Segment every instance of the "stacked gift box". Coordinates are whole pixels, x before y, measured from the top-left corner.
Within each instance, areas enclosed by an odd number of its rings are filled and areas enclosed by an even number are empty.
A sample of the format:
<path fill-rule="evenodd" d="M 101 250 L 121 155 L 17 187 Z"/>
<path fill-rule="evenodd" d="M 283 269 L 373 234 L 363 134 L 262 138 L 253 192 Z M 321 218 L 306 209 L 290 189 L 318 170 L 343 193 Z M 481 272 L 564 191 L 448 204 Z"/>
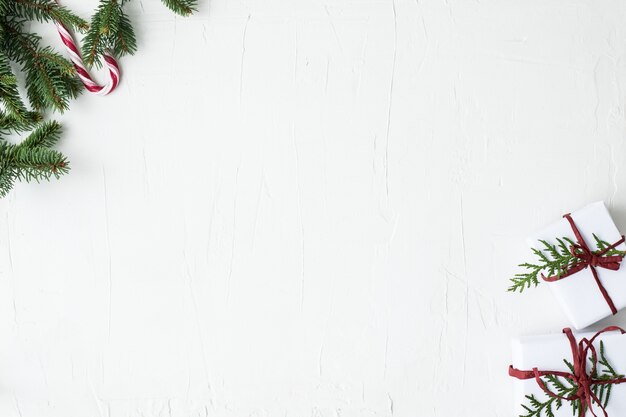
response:
<path fill-rule="evenodd" d="M 516 415 L 533 417 L 586 416 L 622 417 L 626 414 L 626 336 L 621 328 L 613 326 L 594 332 L 580 331 L 626 307 L 626 267 L 621 267 L 621 261 L 626 252 L 624 240 L 603 203 L 598 201 L 570 214 L 530 237 L 529 242 L 537 261 L 521 264 L 522 270 L 513 280 L 512 291 L 523 290 L 541 283 L 548 286 L 576 332 L 566 328 L 562 334 L 525 337 L 513 341 L 512 364 L 508 371 L 515 381 Z"/>

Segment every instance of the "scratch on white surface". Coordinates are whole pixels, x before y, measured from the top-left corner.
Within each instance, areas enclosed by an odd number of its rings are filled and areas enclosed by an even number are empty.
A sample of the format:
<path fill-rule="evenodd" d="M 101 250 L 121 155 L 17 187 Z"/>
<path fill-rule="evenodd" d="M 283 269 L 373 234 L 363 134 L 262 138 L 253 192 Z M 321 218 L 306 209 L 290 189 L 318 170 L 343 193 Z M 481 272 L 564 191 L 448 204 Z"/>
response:
<path fill-rule="evenodd" d="M 295 123 L 292 126 L 292 141 L 294 149 L 296 176 L 296 195 L 298 203 L 298 212 L 300 231 L 300 243 L 301 261 L 300 310 L 303 312 L 305 288 L 305 239 L 303 215 L 301 185 L 300 158 L 295 130 Z"/>
<path fill-rule="evenodd" d="M 13 396 L 15 408 L 17 412 L 19 417 L 23 417 L 23 416 L 19 402 L 19 401 L 14 391 Z"/>
<path fill-rule="evenodd" d="M 143 169 L 143 179 L 144 187 L 147 193 L 151 192 L 150 191 L 149 177 L 148 172 L 147 165 L 146 152 L 145 152 L 147 144 L 145 140 L 145 137 L 143 137 L 143 144 L 141 152 L 142 153 Z"/>
<path fill-rule="evenodd" d="M 9 221 L 9 214 L 8 211 L 5 215 L 7 251 L 9 263 L 9 268 L 11 277 L 11 289 L 12 293 L 11 300 L 12 298 L 13 318 L 13 322 L 16 327 L 18 326 L 18 315 L 17 313 L 15 283 L 12 248 L 10 228 Z"/>
<path fill-rule="evenodd" d="M 467 272 L 466 243 L 465 234 L 465 225 L 463 199 L 463 194 L 461 191 L 460 196 L 460 214 L 461 234 L 462 256 L 464 274 L 465 284 L 465 325 L 464 348 L 463 375 L 463 384 L 465 384 L 467 361 L 467 356 L 469 341 L 469 288 L 470 290 L 469 276 Z"/>
<path fill-rule="evenodd" d="M 196 329 L 200 350 L 203 373 L 206 380 L 206 388 L 208 393 L 211 393 L 211 386 L 209 376 L 208 366 L 206 358 L 206 351 L 202 331 L 203 326 L 201 324 L 200 317 L 196 295 L 193 284 L 193 277 L 191 273 L 189 264 L 187 260 L 186 250 L 184 250 L 185 273 L 186 273 L 189 292 L 192 303 L 195 318 Z M 190 388 L 190 375 L 188 375 L 188 395 Z"/>
<path fill-rule="evenodd" d="M 255 211 L 254 219 L 253 224 L 253 228 L 251 246 L 252 252 L 254 253 L 256 245 L 256 241 L 258 220 L 262 200 L 263 190 L 265 182 L 265 175 L 263 169 L 260 175 L 261 179 L 259 185 L 259 189 L 257 195 Z"/>
<path fill-rule="evenodd" d="M 372 161 L 371 165 L 373 176 L 375 176 L 377 171 L 376 167 L 377 153 L 377 136 L 375 133 L 373 136 L 373 144 Z"/>
<path fill-rule="evenodd" d="M 600 102 L 599 79 L 599 70 L 601 61 L 601 57 L 596 60 L 593 72 L 593 77 L 594 87 L 596 102 L 594 109 L 595 125 L 595 131 L 597 132 L 599 128 L 599 112 Z"/>
<path fill-rule="evenodd" d="M 14 270 L 13 263 L 13 256 L 11 247 L 12 247 L 10 230 L 9 217 L 9 213 L 8 211 L 5 213 L 6 227 L 7 248 L 9 263 L 9 268 L 12 274 L 13 274 Z"/>
<path fill-rule="evenodd" d="M 615 154 L 614 149 L 611 143 L 608 143 L 609 152 L 610 158 L 609 171 L 610 175 L 612 173 L 610 180 L 612 185 L 612 193 L 608 201 L 608 205 L 612 206 L 618 191 L 618 177 L 619 165 L 615 158 Z"/>
<path fill-rule="evenodd" d="M 327 5 L 323 5 L 327 16 L 335 38 L 341 52 L 343 55 L 343 47 L 339 37 L 333 20 Z"/>
<path fill-rule="evenodd" d="M 241 107 L 243 91 L 244 67 L 246 47 L 246 41 L 248 26 L 250 22 L 252 14 L 248 14 L 244 27 L 243 31 L 242 40 L 241 52 L 240 67 L 239 93 L 239 102 Z"/>
<path fill-rule="evenodd" d="M 298 38 L 298 26 L 294 24 L 294 56 L 293 77 L 293 82 L 295 86 L 297 84 L 298 76 L 297 78 L 298 72 L 298 63 L 299 53 L 298 49 L 299 45 Z"/>
<path fill-rule="evenodd" d="M 216 183 L 210 215 L 210 217 L 206 234 L 207 238 L 205 245 L 205 262 L 208 267 L 210 260 L 211 241 L 213 234 L 213 230 L 216 214 L 217 209 L 217 205 L 220 199 L 221 193 L 221 172 L 222 171 L 218 170 Z"/>
<path fill-rule="evenodd" d="M 324 350 L 324 343 L 323 340 L 319 350 L 318 359 L 318 376 L 321 377 L 323 373 L 322 362 Z"/>
<path fill-rule="evenodd" d="M 37 362 L 41 371 L 46 389 L 49 389 L 49 384 L 46 369 L 39 353 L 37 353 Z"/>
<path fill-rule="evenodd" d="M 365 57 L 369 40 L 369 30 L 365 31 L 365 36 L 361 50 L 360 62 L 361 68 L 359 69 L 356 89 L 355 92 L 355 97 L 361 97 L 361 88 L 364 70 L 363 69 L 365 65 L 366 61 Z"/>
<path fill-rule="evenodd" d="M 483 327 L 483 329 L 487 330 L 487 326 L 486 324 L 482 306 L 480 302 L 480 298 L 475 296 L 476 304 L 478 308 L 478 310 L 480 321 Z"/>
<path fill-rule="evenodd" d="M 394 414 L 394 403 L 393 399 L 388 391 L 387 394 L 389 406 L 390 415 L 393 416 Z"/>
<path fill-rule="evenodd" d="M 172 65 L 170 65 L 170 75 L 173 76 L 173 73 L 174 65 L 176 62 L 175 57 L 177 38 L 177 20 L 175 16 L 174 15 L 173 22 L 172 47 L 170 57 L 170 62 Z"/>
<path fill-rule="evenodd" d="M 89 376 L 87 376 L 86 381 L 87 379 L 87 384 L 89 388 L 89 391 L 93 400 L 95 403 L 98 410 L 99 417 L 103 417 L 104 415 L 102 408 L 102 402 L 100 398 L 97 394 L 95 389 L 93 385 L 93 382 Z"/>
<path fill-rule="evenodd" d="M 449 295 L 449 291 L 450 277 L 451 273 L 444 267 L 445 275 L 445 288 L 443 298 L 444 296 L 444 310 L 442 319 L 443 323 L 439 329 L 438 348 L 438 352 L 442 352 L 443 346 L 442 347 L 444 334 L 447 332 L 448 325 L 449 307 L 449 301 L 448 299 Z M 438 355 L 438 362 L 440 363 L 442 358 L 441 355 Z"/>
<path fill-rule="evenodd" d="M 395 74 L 396 70 L 397 46 L 397 17 L 395 0 L 392 0 L 392 6 L 394 29 L 393 54 L 391 77 L 388 100 L 387 121 L 384 162 L 385 174 L 385 187 L 387 199 L 389 196 L 389 140 L 391 120 Z"/>
<path fill-rule="evenodd" d="M 420 13 L 422 28 L 425 38 L 427 45 L 429 44 L 429 36 L 427 28 L 425 22 L 424 13 Z M 419 0 L 416 0 L 416 2 L 419 6 Z"/>
<path fill-rule="evenodd" d="M 327 97 L 328 93 L 329 75 L 329 68 L 330 60 L 327 56 L 326 61 L 326 66 L 324 86 L 324 93 Z"/>
<path fill-rule="evenodd" d="M 229 305 L 230 300 L 231 286 L 235 248 L 237 227 L 237 212 L 238 190 L 239 174 L 241 159 L 236 169 L 235 182 L 235 195 L 233 201 L 233 212 L 232 231 L 231 250 L 228 273 L 227 278 L 227 287 L 226 304 Z"/>
<path fill-rule="evenodd" d="M 107 247 L 108 265 L 108 331 L 108 335 L 109 341 L 111 338 L 111 329 L 112 307 L 112 256 L 111 252 L 109 224 L 110 224 L 109 217 L 109 211 L 107 187 L 106 174 L 104 166 L 102 168 L 103 192 L 104 204 L 105 220 L 106 242 Z"/>
<path fill-rule="evenodd" d="M 384 360 L 383 373 L 383 378 L 386 378 L 387 372 L 388 351 L 389 341 L 389 324 L 387 324 L 386 334 L 385 339 Z"/>

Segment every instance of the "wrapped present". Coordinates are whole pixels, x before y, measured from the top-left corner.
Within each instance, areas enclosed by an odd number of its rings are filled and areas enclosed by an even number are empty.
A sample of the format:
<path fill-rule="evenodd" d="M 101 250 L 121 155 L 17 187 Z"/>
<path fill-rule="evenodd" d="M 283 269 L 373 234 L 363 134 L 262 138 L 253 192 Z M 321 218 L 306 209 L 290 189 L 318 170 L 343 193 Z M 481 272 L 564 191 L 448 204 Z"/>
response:
<path fill-rule="evenodd" d="M 509 291 L 519 291 L 545 281 L 552 291 L 558 303 L 566 313 L 574 328 L 582 329 L 626 307 L 626 267 L 622 267 L 622 259 L 626 253 L 624 238 L 619 232 L 603 202 L 596 202 L 565 216 L 560 220 L 530 237 L 528 241 L 536 257 L 536 261 L 520 264 L 525 269 L 513 278 Z"/>
<path fill-rule="evenodd" d="M 626 336 L 621 328 L 613 326 L 596 333 L 575 334 L 568 328 L 564 329 L 563 334 L 528 337 L 513 341 L 513 363 L 509 369 L 509 375 L 516 378 L 515 396 L 516 414 L 521 417 L 559 417 L 568 416 L 623 417 L 626 413 Z"/>

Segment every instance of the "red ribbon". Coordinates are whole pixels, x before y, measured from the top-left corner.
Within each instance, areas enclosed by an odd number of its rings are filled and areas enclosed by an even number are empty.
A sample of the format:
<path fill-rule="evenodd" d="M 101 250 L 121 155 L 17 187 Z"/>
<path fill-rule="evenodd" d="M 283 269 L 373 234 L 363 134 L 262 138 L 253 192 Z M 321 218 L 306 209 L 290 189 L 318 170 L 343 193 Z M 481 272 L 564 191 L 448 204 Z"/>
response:
<path fill-rule="evenodd" d="M 618 331 L 622 334 L 626 333 L 622 328 L 615 326 L 610 326 L 596 333 L 591 339 L 583 338 L 577 343 L 571 329 L 567 328 L 563 330 L 569 341 L 573 358 L 573 364 L 574 372 L 552 371 L 539 371 L 536 367 L 529 371 L 525 371 L 514 368 L 511 364 L 509 368 L 509 375 L 521 380 L 535 379 L 540 388 L 549 396 L 555 398 L 568 401 L 580 400 L 579 417 L 584 417 L 586 411 L 588 408 L 594 417 L 598 417 L 593 408 L 594 403 L 599 407 L 605 417 L 609 416 L 598 398 L 593 392 L 591 388 L 592 385 L 599 385 L 620 384 L 626 382 L 626 378 L 618 378 L 606 380 L 593 379 L 591 375 L 595 375 L 598 361 L 598 356 L 593 343 L 600 334 L 611 331 Z M 568 397 L 562 396 L 550 390 L 540 377 L 549 375 L 567 378 L 574 381 L 578 388 L 575 394 Z M 591 352 L 590 358 L 592 366 L 591 373 L 587 373 L 587 361 L 589 352 Z"/>
<path fill-rule="evenodd" d="M 599 267 L 611 270 L 618 270 L 622 259 L 622 255 L 603 256 L 610 250 L 614 249 L 619 245 L 625 241 L 625 237 L 622 235 L 621 239 L 601 251 L 592 251 L 586 243 L 569 213 L 564 216 L 568 221 L 577 240 L 577 244 L 572 245 L 570 249 L 571 254 L 579 260 L 565 269 L 564 273 L 546 277 L 542 273 L 542 280 L 549 282 L 553 282 L 567 277 L 589 267 L 596 283 L 610 308 L 613 315 L 617 314 L 617 309 L 603 284 L 600 282 L 596 268 Z"/>

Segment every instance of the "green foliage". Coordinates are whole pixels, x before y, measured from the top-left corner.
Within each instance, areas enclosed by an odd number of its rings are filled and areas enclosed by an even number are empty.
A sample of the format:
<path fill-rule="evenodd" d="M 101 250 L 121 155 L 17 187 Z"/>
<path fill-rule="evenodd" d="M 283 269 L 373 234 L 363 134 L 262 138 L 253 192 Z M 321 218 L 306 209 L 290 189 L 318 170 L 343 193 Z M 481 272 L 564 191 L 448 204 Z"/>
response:
<path fill-rule="evenodd" d="M 605 351 L 603 342 L 601 340 L 600 345 L 600 357 L 597 363 L 603 367 L 601 372 L 596 371 L 596 374 L 591 375 L 593 379 L 600 380 L 609 380 L 619 378 L 624 378 L 624 375 L 618 374 L 605 357 Z M 606 384 L 602 385 L 596 385 L 592 386 L 592 390 L 599 400 L 603 407 L 606 407 L 610 398 L 612 388 L 612 384 Z"/>
<path fill-rule="evenodd" d="M 554 410 L 559 410 L 562 406 L 562 400 L 558 398 L 548 397 L 545 401 L 541 401 L 533 395 L 526 395 L 529 405 L 521 404 L 526 412 L 519 417 L 539 417 L 543 415 L 547 417 L 554 417 Z M 549 389 L 561 396 L 567 397 L 575 394 L 578 388 L 574 380 L 567 378 L 561 378 L 551 375 L 543 377 L 543 381 Z M 580 408 L 580 400 L 570 401 L 574 413 Z M 571 364 L 565 361 L 569 368 Z"/>
<path fill-rule="evenodd" d="M 25 29 L 28 20 L 13 18 L 6 18 L 0 21 L 0 48 L 9 60 L 19 63 L 22 71 L 26 74 L 26 84 L 27 96 L 34 110 L 39 111 L 50 109 L 62 112 L 68 108 L 70 99 L 75 98 L 81 91 L 82 85 L 76 75 L 74 67 L 69 61 L 49 47 L 40 47 L 41 38 L 37 35 L 29 32 Z"/>
<path fill-rule="evenodd" d="M 66 157 L 59 152 L 51 149 L 58 140 L 60 135 L 61 127 L 56 121 L 41 123 L 42 117 L 40 113 L 28 110 L 19 94 L 16 77 L 11 70 L 7 55 L 0 49 L 0 104 L 4 107 L 0 111 L 0 197 L 4 197 L 12 187 L 16 180 L 31 181 L 39 181 L 57 177 L 67 172 L 69 168 Z M 7 136 L 13 134 L 20 134 L 28 131 L 32 131 L 20 144 L 12 144 L 7 141 Z"/>
<path fill-rule="evenodd" d="M 0 8 L 3 14 L 18 16 L 27 20 L 36 20 L 42 22 L 60 22 L 68 28 L 83 32 L 88 28 L 87 22 L 73 13 L 68 9 L 60 5 L 53 1 L 47 0 L 20 0 L 6 1 L 2 2 L 11 8 Z"/>
<path fill-rule="evenodd" d="M 3 105 L 5 110 L 0 112 L 0 133 L 6 134 L 12 131 L 19 131 L 32 126 L 42 118 L 37 112 L 28 111 L 20 96 L 18 91 L 17 80 L 10 67 L 8 57 L 0 50 L 0 101 Z"/>
<path fill-rule="evenodd" d="M 117 57 L 135 53 L 137 46 L 132 24 L 122 8 L 129 0 L 101 0 L 91 20 L 91 24 L 53 0 L 0 0 L 0 197 L 4 197 L 17 180 L 28 181 L 38 181 L 56 178 L 68 172 L 69 166 L 65 156 L 51 147 L 59 140 L 61 126 L 55 122 L 42 123 L 43 114 L 48 111 L 62 112 L 67 110 L 71 101 L 83 91 L 83 87 L 71 62 L 52 48 L 42 44 L 42 38 L 31 31 L 30 21 L 59 22 L 69 29 L 86 34 L 83 47 L 85 63 L 89 66 L 101 66 L 100 57 L 107 50 Z M 163 0 L 164 4 L 178 14 L 188 15 L 195 10 L 196 0 Z M 11 67 L 12 62 L 21 72 L 25 81 L 25 90 L 29 105 L 21 97 L 16 75 Z M 10 143 L 8 136 L 26 134 L 26 138 L 20 144 Z"/>
<path fill-rule="evenodd" d="M 11 188 L 16 180 L 33 181 L 49 180 L 52 176 L 56 178 L 69 171 L 68 161 L 64 155 L 52 149 L 60 137 L 61 127 L 56 121 L 42 123 L 19 144 L 11 144 L 5 141 L 0 141 L 0 197 L 4 197 Z"/>
<path fill-rule="evenodd" d="M 197 0 L 162 0 L 165 5 L 173 11 L 178 14 L 183 16 L 187 16 L 191 14 L 196 10 L 197 4 Z"/>
<path fill-rule="evenodd" d="M 112 0 L 101 1 L 95 13 L 92 18 L 90 27 L 84 39 L 83 48 L 83 53 L 84 61 L 87 66 L 101 66 L 100 56 L 107 51 L 112 51 L 114 55 L 119 57 L 128 54 L 132 54 L 137 50 L 136 41 L 133 29 L 130 21 L 123 10 L 123 5 L 124 1 Z"/>
<path fill-rule="evenodd" d="M 90 27 L 84 39 L 83 48 L 83 56 L 85 64 L 89 67 L 93 66 L 100 67 L 102 63 L 100 58 L 104 52 L 111 51 L 115 56 L 119 57 L 129 54 L 134 54 L 137 48 L 136 39 L 132 25 L 128 17 L 125 13 L 123 7 L 129 0 L 101 0 L 91 20 Z M 188 16 L 196 10 L 197 0 L 162 0 L 166 6 L 179 15 Z"/>
<path fill-rule="evenodd" d="M 547 276 L 562 276 L 570 267 L 579 262 L 579 258 L 571 253 L 570 248 L 577 243 L 568 238 L 556 238 L 557 244 L 553 245 L 544 240 L 538 240 L 543 247 L 541 249 L 531 248 L 532 251 L 538 259 L 536 263 L 523 263 L 518 265 L 526 270 L 513 276 L 510 280 L 512 283 L 508 290 L 510 292 L 522 292 L 526 289 L 539 284 L 539 277 L 542 272 Z M 597 249 L 594 253 L 596 254 L 604 250 L 611 245 L 607 242 L 602 240 L 593 234 Z M 626 255 L 626 251 L 620 251 L 616 249 L 610 249 L 604 256 L 609 256 L 618 255 L 622 256 Z"/>
<path fill-rule="evenodd" d="M 546 399 L 542 401 L 533 395 L 526 395 L 529 404 L 521 404 L 526 412 L 518 417 L 554 417 L 554 411 L 562 407 L 563 400 L 556 398 L 546 396 Z M 548 389 L 563 397 L 567 397 L 574 396 L 578 390 L 578 386 L 574 380 L 570 378 L 563 378 L 552 375 L 549 375 L 541 378 Z M 615 371 L 606 358 L 605 353 L 604 343 L 600 340 L 600 357 L 598 361 L 598 369 L 590 375 L 593 381 L 603 381 L 625 377 Z M 593 393 L 597 396 L 602 406 L 606 407 L 610 397 L 612 388 L 612 384 L 597 384 L 592 382 L 591 389 Z M 568 401 L 572 410 L 573 415 L 578 415 L 580 409 L 583 405 L 579 399 Z M 574 368 L 572 364 L 566 360 L 563 361 L 572 373 L 574 373 Z"/>

